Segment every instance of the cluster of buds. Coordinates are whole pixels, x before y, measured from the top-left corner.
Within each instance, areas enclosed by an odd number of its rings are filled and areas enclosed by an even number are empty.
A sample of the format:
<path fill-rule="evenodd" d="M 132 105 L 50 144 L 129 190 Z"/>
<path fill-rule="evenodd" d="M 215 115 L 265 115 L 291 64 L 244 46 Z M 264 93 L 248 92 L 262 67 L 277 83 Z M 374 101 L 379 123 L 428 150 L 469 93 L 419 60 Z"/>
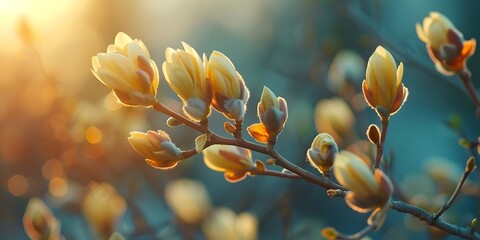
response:
<path fill-rule="evenodd" d="M 203 61 L 195 50 L 186 43 L 182 43 L 184 48 L 175 50 L 168 47 L 165 53 L 166 59 L 162 66 L 163 72 L 169 85 L 173 90 L 184 102 L 183 110 L 186 116 L 195 121 L 202 121 L 208 118 L 212 106 L 228 118 L 237 121 L 243 121 L 247 101 L 249 97 L 249 91 L 246 87 L 243 78 L 236 70 L 229 58 L 220 52 L 214 50 L 208 59 L 203 54 Z M 150 59 L 149 53 L 143 42 L 137 39 L 133 40 L 125 33 L 119 32 L 116 37 L 114 44 L 109 45 L 106 53 L 100 53 L 92 58 L 92 71 L 96 78 L 108 87 L 113 90 L 119 101 L 126 105 L 133 106 L 150 106 L 154 104 L 159 83 L 158 70 L 154 61 Z"/>
<path fill-rule="evenodd" d="M 398 111 L 406 100 L 408 95 L 408 89 L 402 84 L 403 70 L 403 63 L 399 64 L 398 68 L 392 55 L 385 49 L 381 46 L 378 46 L 375 51 L 369 59 L 366 71 L 366 78 L 362 84 L 362 89 L 366 100 L 369 106 L 377 112 L 382 121 L 386 120 Z"/>
<path fill-rule="evenodd" d="M 203 150 L 205 164 L 211 169 L 215 171 L 224 172 L 225 179 L 230 182 L 236 182 L 244 179 L 249 172 L 256 167 L 252 159 L 252 155 L 250 149 L 241 148 L 236 146 L 224 145 L 213 145 Z"/>
<path fill-rule="evenodd" d="M 128 139 L 130 143 L 137 153 L 144 157 L 146 162 L 151 166 L 158 169 L 167 169 L 175 167 L 182 158 L 182 151 L 173 143 L 167 133 L 163 131 L 159 130 L 157 132 L 153 131 L 147 131 L 147 133 L 139 132 L 134 131 L 130 133 L 131 135 Z"/>
<path fill-rule="evenodd" d="M 468 72 L 466 65 L 466 60 L 475 53 L 476 40 L 472 39 L 465 41 L 461 32 L 457 30 L 451 21 L 443 15 L 437 12 L 431 12 L 423 21 L 422 25 L 417 23 L 416 27 L 417 35 L 426 45 L 427 51 L 430 57 L 435 64 L 438 71 L 446 75 L 452 75 L 455 73 L 459 73 Z"/>
<path fill-rule="evenodd" d="M 324 175 L 328 176 L 333 165 L 335 157 L 338 152 L 338 147 L 335 141 L 332 136 L 326 133 L 319 133 L 314 139 L 310 147 L 307 152 L 307 158 L 311 165 Z"/>
<path fill-rule="evenodd" d="M 254 124 L 247 128 L 250 135 L 256 140 L 263 143 L 268 143 L 266 142 L 274 143 L 277 137 L 283 129 L 286 121 L 288 117 L 287 103 L 284 98 L 280 97 L 276 97 L 272 91 L 268 88 L 264 86 L 260 101 L 258 104 L 258 108 L 257 110 L 260 123 Z"/>
<path fill-rule="evenodd" d="M 97 56 L 92 57 L 92 71 L 96 78 L 113 91 L 121 103 L 132 106 L 149 106 L 155 103 L 155 98 L 159 81 L 159 77 L 158 70 L 154 61 L 150 59 L 149 53 L 146 47 L 142 41 L 137 39 L 133 40 L 122 31 L 116 35 L 114 44 L 109 45 L 106 53 L 98 53 Z"/>

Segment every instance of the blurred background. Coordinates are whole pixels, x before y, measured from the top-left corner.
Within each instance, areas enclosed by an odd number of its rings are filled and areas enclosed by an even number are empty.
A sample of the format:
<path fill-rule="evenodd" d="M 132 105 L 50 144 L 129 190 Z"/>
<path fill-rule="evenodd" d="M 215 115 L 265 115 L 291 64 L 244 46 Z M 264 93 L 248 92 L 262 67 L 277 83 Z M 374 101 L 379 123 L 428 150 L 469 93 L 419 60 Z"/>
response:
<path fill-rule="evenodd" d="M 48 226 L 58 230 L 65 239 L 106 239 L 116 230 L 127 239 L 263 239 L 321 239 L 320 230 L 330 225 L 345 233 L 353 233 L 365 227 L 368 214 L 356 214 L 340 199 L 329 199 L 324 189 L 300 180 L 289 180 L 270 177 L 251 177 L 235 184 L 226 182 L 222 174 L 206 168 L 201 155 L 181 162 L 174 170 L 162 171 L 153 169 L 131 148 L 127 140 L 130 131 L 166 130 L 181 149 L 192 148 L 198 133 L 182 126 L 170 128 L 165 125 L 166 117 L 149 109 L 121 107 L 111 93 L 91 73 L 91 57 L 105 50 L 120 30 L 146 44 L 154 61 L 161 67 L 166 47 L 179 48 L 184 40 L 200 53 L 218 50 L 230 57 L 251 91 L 245 125 L 258 122 L 255 111 L 263 86 L 267 86 L 277 95 L 287 99 L 290 113 L 284 132 L 280 135 L 277 147 L 286 158 L 310 171 L 316 171 L 305 162 L 305 154 L 317 132 L 327 132 L 333 135 L 341 147 L 370 157 L 371 149 L 364 134 L 369 124 L 379 123 L 376 114 L 366 106 L 360 87 L 368 58 L 379 44 L 390 51 L 397 61 L 405 64 L 403 81 L 410 92 L 408 100 L 400 111 L 391 118 L 386 146 L 384 167 L 396 185 L 397 197 L 433 212 L 448 198 L 461 174 L 470 152 L 457 143 L 461 137 L 476 139 L 479 134 L 475 108 L 456 77 L 445 77 L 436 71 L 415 31 L 415 25 L 432 11 L 438 11 L 450 18 L 466 39 L 479 38 L 477 1 L 426 1 L 282 0 L 207 1 L 184 0 L 101 1 L 85 0 L 0 0 L 0 239 L 28 239 L 28 221 L 36 226 L 38 217 L 47 219 Z M 392 211 L 381 229 L 369 236 L 373 239 L 441 239 L 445 236 L 408 216 Z M 479 215 L 479 176 L 477 171 L 469 179 L 462 194 L 444 217 L 453 223 L 464 226 Z M 158 100 L 174 109 L 181 110 L 181 102 L 168 87 L 161 73 Z M 215 113 L 210 118 L 211 129 L 225 136 L 222 115 Z M 477 67 L 480 59 L 475 54 L 468 63 L 473 73 L 473 83 L 479 86 Z M 266 156 L 254 153 L 254 159 L 266 160 Z M 30 201 L 34 210 L 25 212 Z"/>

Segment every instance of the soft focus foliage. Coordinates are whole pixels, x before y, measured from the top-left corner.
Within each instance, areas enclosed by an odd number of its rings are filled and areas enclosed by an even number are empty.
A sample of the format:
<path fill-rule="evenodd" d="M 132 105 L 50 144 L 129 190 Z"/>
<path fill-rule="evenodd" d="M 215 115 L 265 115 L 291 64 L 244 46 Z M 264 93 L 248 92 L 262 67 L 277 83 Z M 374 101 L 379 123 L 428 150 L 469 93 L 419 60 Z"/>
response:
<path fill-rule="evenodd" d="M 165 197 L 168 204 L 179 218 L 183 221 L 190 224 L 197 224 L 205 218 L 210 211 L 211 205 L 209 196 L 204 185 L 197 181 L 186 179 L 180 179 L 169 182 L 165 189 Z"/>
<path fill-rule="evenodd" d="M 107 183 L 99 183 L 91 182 L 87 188 L 87 192 L 82 202 L 82 210 L 85 217 L 88 221 L 90 225 L 99 235 L 104 237 L 109 236 L 112 234 L 119 219 L 125 213 L 126 203 L 123 197 L 118 194 L 114 187 Z"/>

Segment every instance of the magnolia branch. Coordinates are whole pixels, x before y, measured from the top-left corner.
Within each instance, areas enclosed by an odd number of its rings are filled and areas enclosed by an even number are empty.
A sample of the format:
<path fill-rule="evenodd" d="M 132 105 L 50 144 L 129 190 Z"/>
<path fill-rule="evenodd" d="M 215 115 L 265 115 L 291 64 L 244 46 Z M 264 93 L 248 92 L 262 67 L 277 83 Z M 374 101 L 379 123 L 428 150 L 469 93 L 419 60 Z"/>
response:
<path fill-rule="evenodd" d="M 406 203 L 401 201 L 392 201 L 391 204 L 392 209 L 402 213 L 407 213 L 425 222 L 430 225 L 442 230 L 450 234 L 458 236 L 467 239 L 480 239 L 480 234 L 476 232 L 470 227 L 461 227 L 447 222 L 441 219 L 435 219 L 434 215 L 428 212 L 423 209 Z"/>
<path fill-rule="evenodd" d="M 303 179 L 320 186 L 328 190 L 338 192 L 330 196 L 345 197 L 347 189 L 331 181 L 330 179 L 318 176 L 298 166 L 284 158 L 281 154 L 271 147 L 250 142 L 242 138 L 238 139 L 225 138 L 211 132 L 206 126 L 198 124 L 173 111 L 160 103 L 153 104 L 153 109 L 172 117 L 189 127 L 202 133 L 209 134 L 209 138 L 205 145 L 205 148 L 212 145 L 219 144 L 236 146 L 246 148 L 250 150 L 270 156 L 275 160 L 275 164 L 284 168 L 297 175 L 287 174 L 268 170 L 261 174 L 257 172 L 251 172 L 257 175 L 266 175 L 286 178 Z M 414 206 L 402 201 L 391 201 L 391 209 L 414 216 L 430 225 L 442 230 L 450 234 L 469 239 L 480 239 L 480 234 L 476 232 L 470 227 L 461 227 L 447 222 L 439 218 L 441 214 L 449 208 L 453 203 L 465 180 L 468 175 L 474 167 L 472 167 L 469 172 L 464 174 L 451 198 L 437 214 L 431 214 L 422 208 Z M 375 229 L 376 225 L 370 225 L 359 232 L 348 237 L 362 237 Z M 189 157 L 198 153 L 194 149 L 183 152 L 183 157 Z M 383 146 L 384 138 L 388 124 L 382 123 L 382 138 L 381 143 Z"/>

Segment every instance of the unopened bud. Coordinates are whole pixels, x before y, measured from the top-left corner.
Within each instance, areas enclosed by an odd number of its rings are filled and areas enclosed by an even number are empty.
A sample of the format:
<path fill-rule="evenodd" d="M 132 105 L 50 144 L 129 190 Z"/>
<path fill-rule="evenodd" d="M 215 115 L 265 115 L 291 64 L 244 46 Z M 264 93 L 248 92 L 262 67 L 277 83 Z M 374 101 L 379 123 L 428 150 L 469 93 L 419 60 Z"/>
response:
<path fill-rule="evenodd" d="M 475 168 L 476 166 L 475 159 L 473 156 L 471 157 L 467 160 L 465 172 L 469 173 L 473 171 Z"/>
<path fill-rule="evenodd" d="M 316 168 L 323 174 L 329 174 L 330 170 L 333 165 L 335 157 L 338 152 L 338 147 L 335 141 L 332 136 L 326 133 L 319 133 L 315 138 L 312 143 L 311 148 L 307 152 L 307 158 L 312 166 Z"/>
<path fill-rule="evenodd" d="M 322 236 L 328 240 L 333 240 L 337 239 L 339 233 L 333 228 L 331 227 L 326 227 L 328 228 L 324 228 L 321 233 L 322 233 Z"/>
<path fill-rule="evenodd" d="M 471 221 L 470 227 L 473 229 L 475 229 L 477 227 L 478 223 L 478 220 L 479 219 L 475 218 Z"/>
<path fill-rule="evenodd" d="M 370 142 L 376 145 L 379 145 L 380 143 L 380 138 L 381 136 L 380 131 L 377 125 L 373 124 L 371 124 L 368 128 L 366 133 L 368 138 Z"/>

